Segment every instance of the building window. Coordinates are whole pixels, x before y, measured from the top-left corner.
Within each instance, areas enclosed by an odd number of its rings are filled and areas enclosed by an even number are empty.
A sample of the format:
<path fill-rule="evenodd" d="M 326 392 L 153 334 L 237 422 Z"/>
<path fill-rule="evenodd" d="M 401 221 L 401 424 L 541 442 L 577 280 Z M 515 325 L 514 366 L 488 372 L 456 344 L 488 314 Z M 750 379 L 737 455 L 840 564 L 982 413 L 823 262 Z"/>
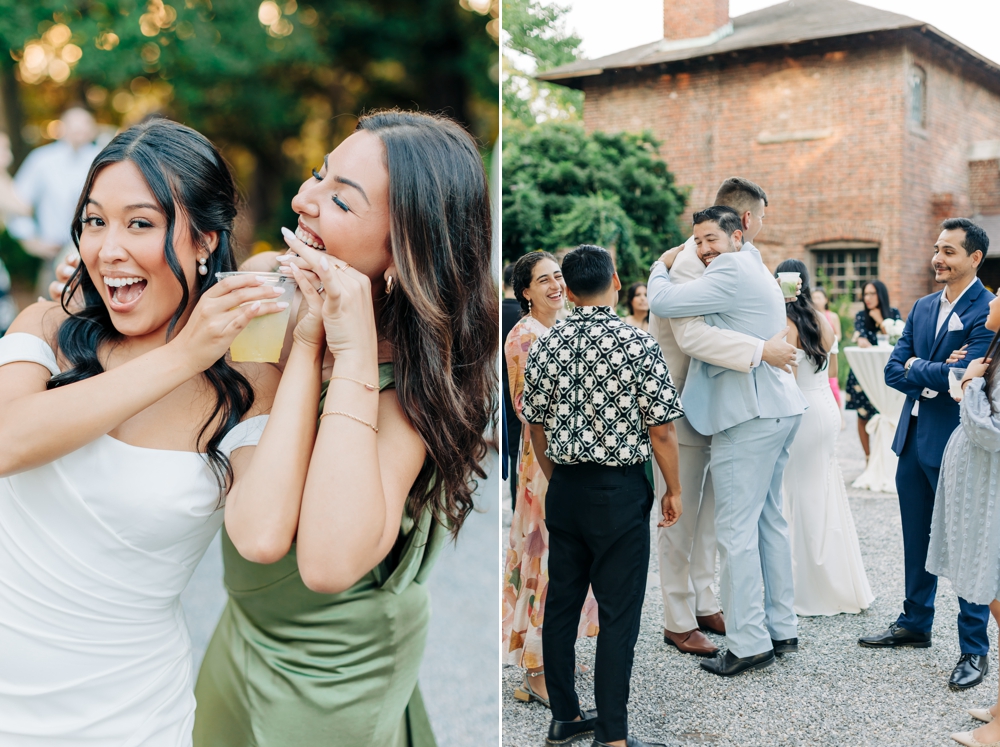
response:
<path fill-rule="evenodd" d="M 812 247 L 817 277 L 816 286 L 822 285 L 834 296 L 850 294 L 853 302 L 861 302 L 864 284 L 878 278 L 878 249 L 876 245 L 862 245 L 858 242 L 847 242 L 840 246 L 829 244 Z"/>
<path fill-rule="evenodd" d="M 910 107 L 909 118 L 911 124 L 920 128 L 926 128 L 926 72 L 918 66 L 913 66 L 910 71 L 909 82 Z"/>

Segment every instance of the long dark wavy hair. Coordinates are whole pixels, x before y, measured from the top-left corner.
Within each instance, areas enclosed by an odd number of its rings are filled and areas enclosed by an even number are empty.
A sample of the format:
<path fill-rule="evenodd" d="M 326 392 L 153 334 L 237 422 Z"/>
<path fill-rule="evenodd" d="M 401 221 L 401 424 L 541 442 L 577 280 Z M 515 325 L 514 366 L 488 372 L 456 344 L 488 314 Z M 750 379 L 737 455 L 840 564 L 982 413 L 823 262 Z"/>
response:
<path fill-rule="evenodd" d="M 634 282 L 628 287 L 626 300 L 625 304 L 628 309 L 629 315 L 635 317 L 635 312 L 632 304 L 639 288 L 645 288 L 647 283 L 641 282 Z M 640 321 L 649 321 L 649 310 L 647 309 L 644 319 Z"/>
<path fill-rule="evenodd" d="M 801 293 L 792 302 L 786 302 L 786 314 L 798 330 L 798 336 L 801 348 L 815 365 L 815 371 L 821 371 L 828 366 L 828 355 L 821 345 L 822 334 L 819 313 L 812 304 L 808 270 L 802 261 L 795 259 L 788 259 L 778 265 L 775 273 L 788 272 L 799 272 L 802 280 Z"/>
<path fill-rule="evenodd" d="M 893 318 L 888 290 L 885 284 L 881 281 L 876 279 L 865 283 L 862 288 L 862 293 L 868 285 L 872 285 L 876 291 L 878 302 L 878 307 L 884 320 Z M 875 332 L 879 331 L 879 327 L 875 323 L 866 306 L 864 308 L 865 329 L 871 332 Z"/>
<path fill-rule="evenodd" d="M 511 280 L 515 298 L 520 304 L 522 317 L 530 313 L 530 305 L 527 298 L 523 294 L 524 290 L 531 286 L 534 266 L 539 262 L 545 259 L 551 260 L 558 265 L 559 263 L 555 256 L 545 251 L 532 251 L 518 258 L 512 266 Z"/>
<path fill-rule="evenodd" d="M 427 448 L 427 458 L 409 493 L 408 512 L 415 518 L 428 506 L 456 534 L 473 507 L 474 482 L 487 476 L 480 464 L 487 452 L 486 429 L 495 422 L 499 381 L 496 366 L 498 347 L 499 291 L 491 273 L 492 231 L 488 181 L 479 152 L 471 136 L 450 118 L 390 109 L 361 117 L 356 130 L 372 133 L 382 141 L 389 180 L 390 248 L 398 273 L 396 289 L 382 300 L 380 324 L 392 348 L 397 396 L 403 411 Z"/>
<path fill-rule="evenodd" d="M 237 211 L 238 194 L 230 170 L 217 150 L 204 136 L 189 128 L 159 117 L 132 127 L 117 135 L 98 155 L 91 165 L 71 227 L 73 242 L 79 248 L 83 214 L 97 175 L 107 166 L 128 161 L 139 169 L 168 222 L 163 250 L 168 264 L 182 290 L 182 299 L 171 318 L 167 335 L 169 340 L 183 316 L 216 281 L 215 272 L 234 270 L 233 227 Z M 123 339 L 113 324 L 102 297 L 82 262 L 62 291 L 61 306 L 69 316 L 60 326 L 57 341 L 60 350 L 72 367 L 49 380 L 48 389 L 68 385 L 104 372 L 98 351 Z M 253 388 L 245 378 L 221 358 L 202 373 L 216 392 L 215 407 L 199 432 L 197 442 L 224 492 L 234 476 L 228 459 L 218 448 L 225 434 L 250 410 L 254 400 Z M 189 293 L 188 279 L 176 256 L 174 245 L 179 211 L 186 216 L 193 243 L 203 244 L 206 233 L 217 232 L 219 244 L 208 256 L 206 276 L 196 275 L 194 294 Z M 75 296 L 83 299 L 83 308 L 74 312 L 68 302 Z"/>
<path fill-rule="evenodd" d="M 997 370 L 1000 365 L 1000 331 L 997 331 L 991 341 L 984 356 L 984 360 L 989 360 L 984 376 L 984 391 L 992 413 L 997 414 L 998 408 L 992 397 L 992 391 L 993 383 L 997 375 Z M 964 363 L 958 363 L 959 366 L 968 365 Z"/>

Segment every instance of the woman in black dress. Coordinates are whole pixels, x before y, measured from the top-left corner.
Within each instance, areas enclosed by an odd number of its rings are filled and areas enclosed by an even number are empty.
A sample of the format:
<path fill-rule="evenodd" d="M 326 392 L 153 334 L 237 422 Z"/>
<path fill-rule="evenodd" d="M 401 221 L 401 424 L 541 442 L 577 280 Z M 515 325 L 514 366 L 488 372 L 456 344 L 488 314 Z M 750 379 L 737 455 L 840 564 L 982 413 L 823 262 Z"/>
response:
<path fill-rule="evenodd" d="M 881 281 L 875 280 L 865 284 L 862 297 L 864 308 L 856 314 L 854 322 L 855 331 L 852 339 L 857 342 L 858 347 L 870 347 L 877 344 L 876 334 L 885 333 L 884 326 L 885 319 L 901 319 L 898 309 L 891 307 L 887 288 Z M 858 415 L 858 435 L 867 458 L 870 454 L 869 439 L 866 427 L 869 420 L 878 413 L 863 391 L 852 370 L 848 376 L 845 389 L 846 408 L 856 410 Z"/>

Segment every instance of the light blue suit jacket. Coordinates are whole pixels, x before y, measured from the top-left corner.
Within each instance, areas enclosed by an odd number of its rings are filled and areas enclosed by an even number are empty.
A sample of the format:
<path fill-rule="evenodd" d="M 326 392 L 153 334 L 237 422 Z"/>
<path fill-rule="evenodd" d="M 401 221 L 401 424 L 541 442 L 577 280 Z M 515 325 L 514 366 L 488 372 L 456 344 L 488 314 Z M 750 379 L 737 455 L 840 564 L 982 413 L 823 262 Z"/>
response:
<path fill-rule="evenodd" d="M 671 284 L 668 271 L 662 263 L 655 264 L 646 287 L 652 314 L 665 318 L 703 316 L 707 324 L 740 332 L 765 340 L 776 334 L 787 324 L 783 297 L 777 282 L 763 263 L 759 251 L 747 242 L 740 251 L 722 254 L 712 261 L 701 278 L 681 284 Z M 702 435 L 711 435 L 752 419 L 788 417 L 802 414 L 808 405 L 792 374 L 762 363 L 747 374 L 692 359 L 682 395 L 686 414 L 691 425 Z"/>

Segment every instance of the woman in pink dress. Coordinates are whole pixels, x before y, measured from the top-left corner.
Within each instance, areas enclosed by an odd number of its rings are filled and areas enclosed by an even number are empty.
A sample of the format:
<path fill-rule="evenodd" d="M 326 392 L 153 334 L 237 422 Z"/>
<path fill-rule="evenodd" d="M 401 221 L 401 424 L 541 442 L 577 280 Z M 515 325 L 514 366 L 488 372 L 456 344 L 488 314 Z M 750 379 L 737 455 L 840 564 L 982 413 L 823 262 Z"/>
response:
<path fill-rule="evenodd" d="M 838 377 L 838 368 L 837 361 L 839 349 L 839 345 L 842 335 L 841 321 L 838 315 L 828 309 L 828 298 L 825 291 L 821 288 L 817 288 L 812 291 L 811 296 L 814 308 L 821 312 L 833 329 L 835 337 L 835 344 L 830 353 L 828 370 L 829 374 L 829 383 L 838 407 L 842 405 Z"/>
<path fill-rule="evenodd" d="M 548 581 L 548 534 L 544 521 L 544 499 L 548 483 L 533 453 L 527 427 L 524 426 L 518 475 L 518 489 L 506 556 L 502 602 L 502 634 L 504 662 L 526 669 L 525 681 L 515 690 L 514 697 L 527 703 L 533 700 L 549 706 L 542 656 L 542 625 Z M 508 335 L 504 348 L 514 409 L 521 419 L 525 367 L 531 344 L 550 330 L 565 304 L 565 287 L 559 265 L 551 253 L 533 252 L 523 256 L 515 263 L 512 280 L 515 297 L 520 303 L 524 314 Z M 595 636 L 598 631 L 597 605 L 592 593 L 588 593 L 581 617 L 579 636 Z"/>

